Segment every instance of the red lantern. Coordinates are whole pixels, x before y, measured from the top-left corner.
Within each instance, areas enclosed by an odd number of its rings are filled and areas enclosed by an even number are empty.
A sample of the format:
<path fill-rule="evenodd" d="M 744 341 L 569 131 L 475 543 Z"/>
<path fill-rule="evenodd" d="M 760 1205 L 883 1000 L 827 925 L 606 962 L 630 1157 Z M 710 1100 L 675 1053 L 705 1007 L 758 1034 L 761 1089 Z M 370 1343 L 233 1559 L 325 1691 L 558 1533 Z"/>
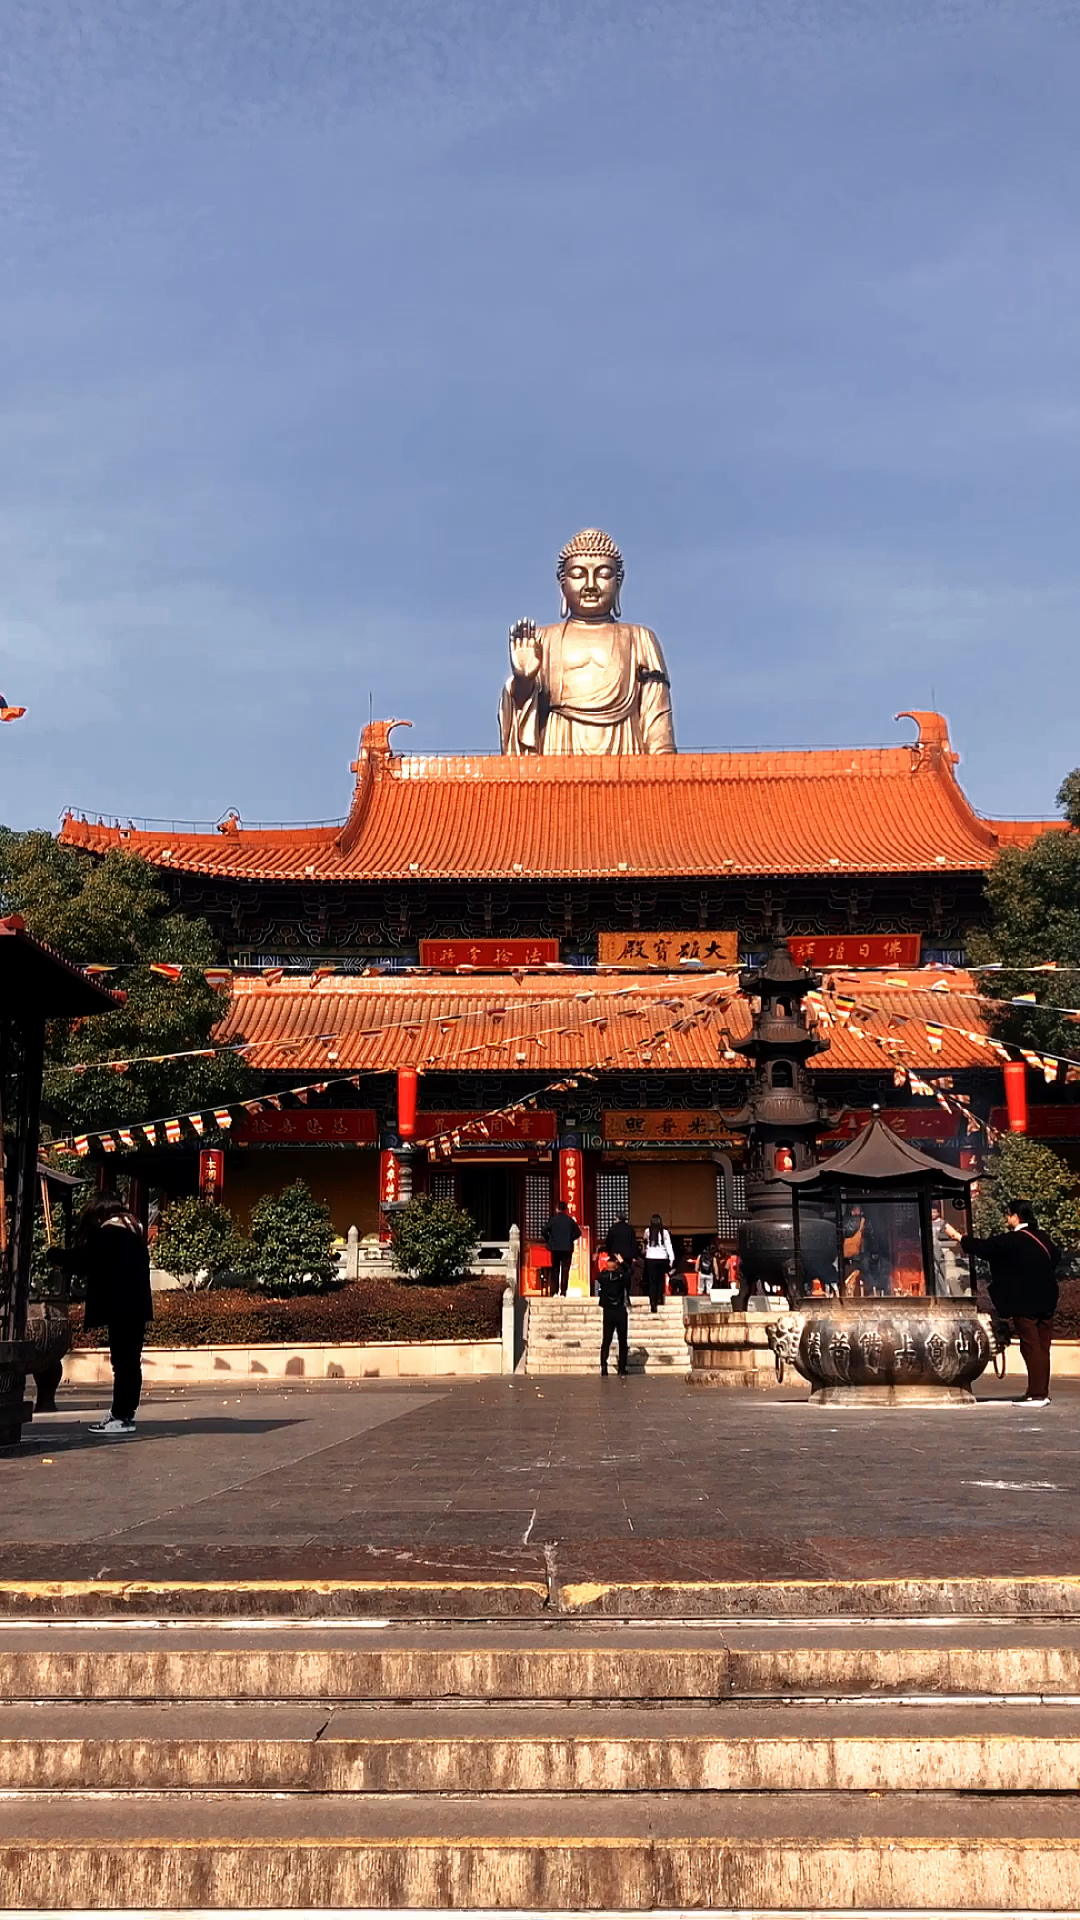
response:
<path fill-rule="evenodd" d="M 403 1140 L 415 1138 L 418 1090 L 418 1071 L 414 1068 L 404 1068 L 399 1070 L 397 1075 L 398 1133 Z"/>
<path fill-rule="evenodd" d="M 1003 1066 L 1003 1072 L 1009 1127 L 1013 1133 L 1024 1134 L 1028 1131 L 1028 1108 L 1025 1064 L 1020 1061 L 1011 1061 Z"/>

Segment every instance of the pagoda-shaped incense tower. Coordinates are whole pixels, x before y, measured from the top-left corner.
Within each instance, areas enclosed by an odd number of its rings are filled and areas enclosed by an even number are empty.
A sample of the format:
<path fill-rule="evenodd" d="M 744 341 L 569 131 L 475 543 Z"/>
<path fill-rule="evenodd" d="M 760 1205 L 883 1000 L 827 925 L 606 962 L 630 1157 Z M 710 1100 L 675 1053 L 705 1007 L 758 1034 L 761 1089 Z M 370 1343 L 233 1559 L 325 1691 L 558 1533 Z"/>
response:
<path fill-rule="evenodd" d="M 835 1233 L 829 1223 L 806 1213 L 802 1219 L 797 1261 L 790 1189 L 779 1176 L 812 1165 L 816 1139 L 824 1118 L 823 1108 L 812 1088 L 807 1061 L 829 1047 L 829 1040 L 810 1029 L 804 1004 L 806 995 L 821 986 L 821 977 L 794 963 L 785 939 L 777 938 L 763 966 L 744 970 L 739 977 L 740 990 L 755 1003 L 750 1037 L 734 1045 L 753 1065 L 753 1078 L 742 1117 L 749 1123 L 746 1190 L 747 1218 L 739 1233 L 743 1299 L 763 1281 L 780 1286 L 793 1301 L 815 1276 L 825 1280 L 833 1274 Z"/>

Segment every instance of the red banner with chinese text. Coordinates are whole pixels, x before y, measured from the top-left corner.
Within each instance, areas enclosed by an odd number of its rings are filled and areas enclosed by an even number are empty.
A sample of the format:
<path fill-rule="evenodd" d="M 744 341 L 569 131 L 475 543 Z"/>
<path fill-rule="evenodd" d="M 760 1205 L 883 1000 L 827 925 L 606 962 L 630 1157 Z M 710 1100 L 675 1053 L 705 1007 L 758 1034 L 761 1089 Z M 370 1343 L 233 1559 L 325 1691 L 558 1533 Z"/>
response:
<path fill-rule="evenodd" d="M 199 1193 L 203 1199 L 213 1202 L 220 1199 L 224 1181 L 224 1152 L 220 1149 L 203 1149 L 199 1156 Z"/>
<path fill-rule="evenodd" d="M 889 934 L 857 935 L 793 936 L 788 941 L 790 956 L 800 965 L 816 967 L 824 966 L 918 968 L 921 957 L 921 936 L 917 934 Z"/>
<path fill-rule="evenodd" d="M 437 1135 L 460 1133 L 464 1144 L 485 1145 L 513 1142 L 553 1142 L 556 1134 L 556 1115 L 550 1111 L 528 1109 L 504 1114 L 485 1114 L 481 1112 L 418 1112 L 416 1119 L 418 1141 L 428 1140 Z"/>
<path fill-rule="evenodd" d="M 947 1141 L 955 1138 L 964 1124 L 959 1113 L 936 1105 L 923 1108 L 916 1107 L 882 1110 L 877 1117 L 903 1139 Z M 822 1145 L 842 1144 L 852 1140 L 870 1121 L 873 1113 L 869 1109 L 854 1111 L 844 1117 L 839 1126 L 821 1134 L 818 1139 Z"/>
<path fill-rule="evenodd" d="M 377 1118 L 373 1109 L 271 1109 L 259 1113 L 245 1114 L 237 1128 L 236 1143 L 241 1146 L 274 1145 L 375 1145 L 378 1139 Z"/>
<path fill-rule="evenodd" d="M 399 1160 L 393 1152 L 384 1149 L 380 1154 L 379 1171 L 379 1203 L 380 1209 L 397 1202 L 400 1196 L 401 1177 Z M 379 1235 L 380 1241 L 387 1242 L 390 1237 L 390 1226 L 386 1215 L 380 1212 Z"/>
<path fill-rule="evenodd" d="M 500 971 L 516 967 L 539 966 L 559 961 L 559 941 L 548 938 L 530 940 L 516 939 L 484 939 L 419 940 L 419 959 L 422 966 L 452 969 L 460 967 L 472 967 L 479 970 Z"/>
<path fill-rule="evenodd" d="M 580 1224 L 583 1195 L 583 1158 L 579 1149 L 561 1149 L 559 1155 L 559 1199 L 565 1203 L 570 1213 Z"/>
<path fill-rule="evenodd" d="M 1042 1106 L 1029 1102 L 1027 1116 L 1027 1133 L 1031 1138 L 1054 1139 L 1080 1140 L 1080 1105 L 1050 1104 Z M 990 1125 L 1000 1132 L 1009 1131 L 1009 1121 L 1006 1106 L 997 1106 L 990 1110 Z"/>

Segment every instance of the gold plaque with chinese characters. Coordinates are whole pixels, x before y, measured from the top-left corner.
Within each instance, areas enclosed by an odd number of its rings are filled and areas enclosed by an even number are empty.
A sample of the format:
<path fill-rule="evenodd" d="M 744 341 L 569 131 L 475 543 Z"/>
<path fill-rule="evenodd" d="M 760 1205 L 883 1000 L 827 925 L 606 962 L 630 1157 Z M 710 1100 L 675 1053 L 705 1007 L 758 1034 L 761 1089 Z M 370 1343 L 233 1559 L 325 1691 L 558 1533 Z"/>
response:
<path fill-rule="evenodd" d="M 745 1145 L 745 1133 L 733 1128 L 729 1118 L 714 1110 L 606 1110 L 603 1115 L 603 1136 L 605 1144 L 624 1145 L 639 1141 L 654 1143 L 672 1142 L 720 1145 Z"/>
<path fill-rule="evenodd" d="M 670 932 L 603 932 L 599 934 L 598 959 L 600 964 L 627 970 L 643 970 L 664 966 L 674 971 L 697 966 L 712 970 L 730 970 L 738 965 L 738 931 Z"/>

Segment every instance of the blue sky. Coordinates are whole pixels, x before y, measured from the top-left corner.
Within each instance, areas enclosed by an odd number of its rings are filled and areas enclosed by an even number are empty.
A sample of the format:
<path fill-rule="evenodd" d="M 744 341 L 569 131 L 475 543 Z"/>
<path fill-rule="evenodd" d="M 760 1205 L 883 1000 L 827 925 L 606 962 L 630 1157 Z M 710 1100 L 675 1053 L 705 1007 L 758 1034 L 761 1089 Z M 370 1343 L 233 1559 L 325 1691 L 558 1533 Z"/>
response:
<path fill-rule="evenodd" d="M 908 737 L 895 711 L 934 704 L 948 713 L 967 791 L 985 812 L 1051 813 L 1060 777 L 1075 764 L 1080 620 L 1080 133 L 1080 16 L 1071 0 L 665 0 L 6 0 L 0 112 L 0 688 L 30 712 L 0 734 L 0 819 L 52 825 L 66 802 L 125 816 L 310 820 L 344 812 L 357 734 L 368 713 L 411 717 L 416 750 L 490 749 L 512 617 L 554 618 L 556 549 L 581 524 L 605 525 L 624 546 L 627 615 L 655 627 L 669 657 L 681 747 L 861 743 Z"/>

